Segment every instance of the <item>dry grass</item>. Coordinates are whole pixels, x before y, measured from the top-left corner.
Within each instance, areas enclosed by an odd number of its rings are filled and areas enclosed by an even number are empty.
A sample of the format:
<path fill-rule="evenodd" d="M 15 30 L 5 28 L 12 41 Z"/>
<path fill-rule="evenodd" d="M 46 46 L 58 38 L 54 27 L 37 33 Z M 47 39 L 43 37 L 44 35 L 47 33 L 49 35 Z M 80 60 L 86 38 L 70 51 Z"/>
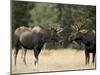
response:
<path fill-rule="evenodd" d="M 17 64 L 18 65 L 14 66 L 14 61 L 13 54 L 12 55 L 12 73 L 28 73 L 33 72 L 31 73 L 36 72 L 41 72 L 54 71 L 58 71 L 69 70 L 73 70 L 88 69 L 95 69 L 95 65 L 94 65 L 90 63 L 89 65 L 85 65 L 85 60 L 84 51 L 78 51 L 71 49 L 60 49 L 58 50 L 42 50 L 39 57 L 39 62 L 37 66 L 34 65 L 34 52 L 32 51 L 28 51 L 26 57 L 26 59 L 27 65 L 24 64 L 21 58 L 21 52 L 20 50 L 18 56 L 17 60 Z M 91 59 L 90 62 L 92 61 Z M 13 51 L 11 52 L 13 53 Z"/>

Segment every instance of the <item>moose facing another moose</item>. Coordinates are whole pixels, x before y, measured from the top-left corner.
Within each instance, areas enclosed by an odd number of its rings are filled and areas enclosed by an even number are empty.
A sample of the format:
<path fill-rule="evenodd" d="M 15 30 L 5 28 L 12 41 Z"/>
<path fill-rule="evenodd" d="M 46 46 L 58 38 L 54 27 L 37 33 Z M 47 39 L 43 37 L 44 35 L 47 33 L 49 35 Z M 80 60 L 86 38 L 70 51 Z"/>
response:
<path fill-rule="evenodd" d="M 96 33 L 93 31 L 88 31 L 84 33 L 80 32 L 76 33 L 75 35 L 71 36 L 71 41 L 73 41 L 77 42 L 80 46 L 82 42 L 83 43 L 85 47 L 85 59 L 86 59 L 85 63 L 88 64 L 89 64 L 90 57 L 90 53 L 92 53 L 92 58 L 93 56 L 92 62 L 94 63 L 96 52 Z"/>
<path fill-rule="evenodd" d="M 26 63 L 25 57 L 26 55 L 27 49 L 33 49 L 34 50 L 35 62 L 34 62 L 36 66 L 36 63 L 38 63 L 38 57 L 40 52 L 42 48 L 45 43 L 51 41 L 49 40 L 54 40 L 55 42 L 59 42 L 61 45 L 63 41 L 63 39 L 60 35 L 59 33 L 63 30 L 61 29 L 57 30 L 53 28 L 49 29 L 44 28 L 40 26 L 36 26 L 32 28 L 34 29 L 30 29 L 26 27 L 22 26 L 22 27 L 17 28 L 14 33 L 14 37 L 15 43 L 14 41 L 15 46 L 14 44 L 15 48 L 14 55 L 15 60 L 14 58 L 15 62 L 15 66 L 16 64 L 16 60 L 20 46 L 21 47 L 25 50 L 23 50 L 24 54 L 23 62 Z"/>
<path fill-rule="evenodd" d="M 38 62 L 38 57 L 42 48 L 43 48 L 44 44 L 52 40 L 55 40 L 53 41 L 58 42 L 62 45 L 64 41 L 63 37 L 59 34 L 59 33 L 63 31 L 63 29 L 58 30 L 53 28 L 49 29 L 43 28 L 45 27 L 37 26 L 36 26 L 31 29 L 27 28 L 29 27 L 22 26 L 18 28 L 17 28 L 14 33 L 14 44 L 15 48 L 14 53 L 14 61 L 16 66 L 16 61 L 19 49 L 21 48 L 19 47 L 23 48 L 23 51 L 22 51 L 24 55 L 23 61 L 26 65 L 26 59 L 25 59 L 27 51 L 27 49 L 32 49 L 34 50 L 35 62 L 34 60 L 35 66 Z M 83 43 L 85 46 L 85 50 L 86 64 L 89 64 L 90 55 L 88 54 L 92 53 L 93 55 L 93 64 L 94 62 L 94 61 L 96 53 L 96 33 L 91 31 L 89 31 L 86 33 L 78 32 L 77 34 L 71 37 L 71 41 L 76 41 L 78 44 Z"/>

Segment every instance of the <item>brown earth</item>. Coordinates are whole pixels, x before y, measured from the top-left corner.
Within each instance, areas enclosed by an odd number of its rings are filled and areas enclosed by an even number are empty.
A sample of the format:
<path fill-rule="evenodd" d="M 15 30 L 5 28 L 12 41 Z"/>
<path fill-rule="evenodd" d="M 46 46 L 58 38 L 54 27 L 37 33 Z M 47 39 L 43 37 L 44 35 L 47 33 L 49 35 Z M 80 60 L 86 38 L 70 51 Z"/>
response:
<path fill-rule="evenodd" d="M 12 64 L 11 62 L 12 66 L 11 66 L 12 68 L 11 69 L 12 73 L 28 73 L 41 72 L 56 71 L 71 70 L 76 70 L 91 69 L 95 69 L 96 67 L 95 65 L 91 63 L 92 59 L 91 60 L 92 56 L 92 54 L 90 58 L 90 63 L 89 65 L 85 65 L 85 60 L 84 49 L 83 51 L 79 51 L 72 49 L 67 49 L 51 50 L 45 50 L 43 49 L 40 54 L 39 58 L 39 62 L 38 63 L 35 67 L 34 62 L 34 51 L 31 50 L 27 51 L 26 58 L 26 63 L 27 63 L 26 65 L 24 64 L 22 59 L 21 57 L 21 53 L 22 54 L 20 49 L 17 60 L 17 64 L 15 67 L 14 62 L 14 58 L 13 54 L 14 50 L 12 50 Z"/>

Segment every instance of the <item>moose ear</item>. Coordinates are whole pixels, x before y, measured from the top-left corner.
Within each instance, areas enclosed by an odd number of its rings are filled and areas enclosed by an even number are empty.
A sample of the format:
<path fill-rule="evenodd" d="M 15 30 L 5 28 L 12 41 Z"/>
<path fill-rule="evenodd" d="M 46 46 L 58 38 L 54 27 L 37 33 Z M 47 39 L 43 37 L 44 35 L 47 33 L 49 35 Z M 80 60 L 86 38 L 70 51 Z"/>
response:
<path fill-rule="evenodd" d="M 55 28 L 54 27 L 50 27 L 50 30 L 55 30 Z"/>

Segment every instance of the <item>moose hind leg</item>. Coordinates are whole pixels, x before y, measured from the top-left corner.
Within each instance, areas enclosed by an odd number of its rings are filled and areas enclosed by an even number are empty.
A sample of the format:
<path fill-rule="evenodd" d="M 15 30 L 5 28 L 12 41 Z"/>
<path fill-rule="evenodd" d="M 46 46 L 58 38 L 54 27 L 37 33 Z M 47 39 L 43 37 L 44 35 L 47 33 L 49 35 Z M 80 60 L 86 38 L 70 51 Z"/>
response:
<path fill-rule="evenodd" d="M 94 65 L 95 55 L 96 53 L 94 51 L 93 56 L 93 60 L 92 61 Z"/>
<path fill-rule="evenodd" d="M 85 63 L 87 66 L 87 52 L 85 50 Z"/>
<path fill-rule="evenodd" d="M 85 63 L 86 65 L 89 64 L 89 58 L 90 58 L 89 54 L 85 49 Z"/>
<path fill-rule="evenodd" d="M 24 50 L 22 46 L 22 51 L 21 56 L 22 60 L 24 57 Z"/>
<path fill-rule="evenodd" d="M 26 48 L 23 52 L 24 52 L 23 55 L 24 53 L 23 61 L 25 65 L 26 63 L 26 56 L 27 50 Z"/>
<path fill-rule="evenodd" d="M 14 52 L 14 63 L 16 67 L 16 61 L 19 49 L 17 46 Z"/>
<path fill-rule="evenodd" d="M 89 64 L 90 56 L 88 52 L 87 61 L 88 65 Z"/>

